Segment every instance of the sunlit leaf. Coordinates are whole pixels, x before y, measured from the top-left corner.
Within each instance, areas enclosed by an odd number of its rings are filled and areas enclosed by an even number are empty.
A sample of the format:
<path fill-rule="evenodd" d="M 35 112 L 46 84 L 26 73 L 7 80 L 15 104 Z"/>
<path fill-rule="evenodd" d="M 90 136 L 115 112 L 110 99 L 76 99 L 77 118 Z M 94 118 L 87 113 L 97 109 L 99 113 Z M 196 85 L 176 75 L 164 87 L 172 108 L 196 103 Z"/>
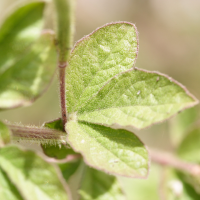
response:
<path fill-rule="evenodd" d="M 75 112 L 80 108 L 94 95 L 99 91 L 102 86 L 114 76 L 119 73 L 127 70 L 132 68 L 136 60 L 138 51 L 138 40 L 136 27 L 132 24 L 127 22 L 118 22 L 116 23 L 107 24 L 100 28 L 99 28 L 89 35 L 77 42 L 70 56 L 68 66 L 66 70 L 66 89 L 67 93 L 66 98 L 67 109 L 69 113 Z"/>
<path fill-rule="evenodd" d="M 20 192 L 24 199 L 29 200 L 65 200 L 69 199 L 66 190 L 66 184 L 64 187 L 59 175 L 55 168 L 50 164 L 46 162 L 36 154 L 31 151 L 23 151 L 16 147 L 8 146 L 0 149 L 0 167 L 6 174 L 8 178 L 15 186 Z"/>
<path fill-rule="evenodd" d="M 144 128 L 153 124 L 167 119 L 183 109 L 193 106 L 199 102 L 182 86 L 167 76 L 154 72 L 145 71 L 140 69 L 133 69 L 114 78 L 101 89 L 96 96 L 95 96 L 83 107 L 77 112 L 77 116 L 78 120 L 99 124 L 104 124 L 110 126 L 118 123 L 121 126 L 132 126 L 139 129 Z"/>
<path fill-rule="evenodd" d="M 68 141 L 75 151 L 80 152 L 83 156 L 87 164 L 97 169 L 113 174 L 126 176 L 135 178 L 138 177 L 144 178 L 148 175 L 149 160 L 148 153 L 145 147 L 141 141 L 132 133 L 125 130 L 116 130 L 106 127 L 98 125 L 82 123 L 73 121 L 67 122 Z"/>
<path fill-rule="evenodd" d="M 18 190 L 17 190 L 15 186 L 9 179 L 5 172 L 4 173 L 0 167 L 0 199 L 5 200 L 23 200 L 23 199 Z"/>
<path fill-rule="evenodd" d="M 49 31 L 43 32 L 41 36 L 41 25 L 44 7 L 44 2 L 39 2 L 35 3 L 31 3 L 20 8 L 11 15 L 3 24 L 0 30 L 0 109 L 6 109 L 30 104 L 38 97 L 42 94 L 49 84 L 55 71 L 56 61 L 57 60 L 53 34 Z"/>

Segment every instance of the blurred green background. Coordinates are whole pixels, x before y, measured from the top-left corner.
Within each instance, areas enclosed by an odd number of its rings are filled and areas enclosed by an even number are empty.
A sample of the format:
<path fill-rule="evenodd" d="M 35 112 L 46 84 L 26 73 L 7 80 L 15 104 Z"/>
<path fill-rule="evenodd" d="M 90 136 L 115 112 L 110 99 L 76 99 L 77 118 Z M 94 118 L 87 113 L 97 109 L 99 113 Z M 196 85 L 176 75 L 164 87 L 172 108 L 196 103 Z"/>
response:
<path fill-rule="evenodd" d="M 110 22 L 121 21 L 128 21 L 136 24 L 139 32 L 139 42 L 140 46 L 138 59 L 136 63 L 137 67 L 160 72 L 167 74 L 187 87 L 190 92 L 200 99 L 199 85 L 200 85 L 200 21 L 200 0 L 170 0 L 166 1 L 154 0 L 84 0 L 76 0 L 76 29 L 74 42 L 88 34 L 98 27 Z M 41 125 L 45 122 L 60 117 L 59 92 L 57 80 L 54 80 L 47 92 L 32 105 L 28 107 L 14 109 L 7 111 L 0 112 L 0 119 L 6 119 L 12 122 L 17 122 L 30 125 Z M 172 149 L 169 139 L 170 125 L 177 118 L 173 118 L 168 122 L 162 123 L 141 131 L 134 130 L 139 136 L 148 146 L 152 146 L 168 150 Z M 25 2 L 25 0 L 0 0 L 0 23 L 12 8 L 21 2 Z M 51 0 L 46 12 L 47 20 L 46 27 L 51 27 L 53 23 L 51 11 L 52 11 Z M 133 130 L 129 126 L 128 130 Z"/>

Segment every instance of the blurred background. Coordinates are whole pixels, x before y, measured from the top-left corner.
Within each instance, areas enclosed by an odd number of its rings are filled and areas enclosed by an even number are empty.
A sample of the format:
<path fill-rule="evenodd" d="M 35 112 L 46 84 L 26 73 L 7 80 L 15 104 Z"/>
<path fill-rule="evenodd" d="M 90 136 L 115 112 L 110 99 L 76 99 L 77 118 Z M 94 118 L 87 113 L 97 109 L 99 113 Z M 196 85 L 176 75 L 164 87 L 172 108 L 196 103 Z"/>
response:
<path fill-rule="evenodd" d="M 167 74 L 187 87 L 190 92 L 200 99 L 199 84 L 200 86 L 200 8 L 200 0 L 170 0 L 166 1 L 154 0 L 82 0 L 76 0 L 76 29 L 74 42 L 88 34 L 98 27 L 110 22 L 121 21 L 128 21 L 136 24 L 139 32 L 139 54 L 136 66 L 144 69 L 156 71 Z M 45 94 L 41 97 L 32 105 L 28 107 L 14 109 L 7 111 L 0 112 L 0 119 L 6 119 L 12 122 L 19 122 L 25 125 L 41 125 L 46 121 L 52 120 L 60 117 L 59 97 L 57 80 L 55 79 Z M 167 122 L 162 123 L 141 131 L 134 131 L 148 146 L 152 146 L 168 150 L 172 150 L 172 145 L 169 140 L 169 133 L 171 130 L 171 125 L 176 117 Z M 25 2 L 25 0 L 0 0 L 0 21 L 2 21 L 11 8 L 20 2 Z M 50 1 L 46 14 L 48 19 L 47 26 L 52 26 L 52 20 L 50 20 L 52 6 Z M 199 106 L 196 107 L 199 111 Z"/>

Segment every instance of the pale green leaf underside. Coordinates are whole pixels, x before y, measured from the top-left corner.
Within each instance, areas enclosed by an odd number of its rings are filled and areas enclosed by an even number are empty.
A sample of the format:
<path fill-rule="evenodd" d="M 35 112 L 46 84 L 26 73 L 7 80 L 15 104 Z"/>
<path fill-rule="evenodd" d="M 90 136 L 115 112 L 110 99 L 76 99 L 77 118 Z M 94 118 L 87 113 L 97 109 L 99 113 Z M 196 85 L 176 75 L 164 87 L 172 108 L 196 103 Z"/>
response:
<path fill-rule="evenodd" d="M 97 93 L 102 86 L 114 76 L 119 73 L 127 70 L 132 68 L 136 60 L 138 49 L 137 32 L 136 28 L 133 24 L 126 22 L 116 22 L 118 23 L 108 24 L 98 29 L 91 34 L 85 37 L 76 44 L 75 47 L 70 56 L 68 66 L 66 70 L 66 102 L 68 114 L 74 112 L 80 109 L 91 97 Z"/>
<path fill-rule="evenodd" d="M 69 121 L 66 126 L 66 128 L 68 135 L 68 141 L 71 145 L 75 151 L 82 153 L 84 157 L 87 164 L 93 167 L 113 174 L 131 177 L 139 177 L 143 178 L 147 176 L 148 172 L 148 153 L 145 147 L 139 139 L 132 133 L 125 130 L 115 130 L 108 127 L 101 126 L 92 124 L 80 123 L 82 122 Z"/>
<path fill-rule="evenodd" d="M 121 189 L 117 179 L 116 177 L 106 174 L 104 172 L 96 170 L 97 169 L 90 168 L 86 166 L 84 171 L 84 175 L 83 175 L 81 184 L 79 189 L 79 193 L 81 196 L 80 200 L 124 200 L 126 199 Z"/>
<path fill-rule="evenodd" d="M 0 167 L 7 175 L 9 179 L 16 187 L 20 192 L 24 199 L 29 200 L 67 200 L 68 198 L 66 191 L 60 181 L 56 171 L 54 167 L 48 163 L 43 160 L 33 152 L 29 151 L 23 151 L 15 147 L 8 146 L 0 149 Z"/>
<path fill-rule="evenodd" d="M 0 121 L 0 148 L 3 147 L 3 146 L 11 141 L 11 133 L 9 129 L 4 123 Z"/>
<path fill-rule="evenodd" d="M 53 35 L 50 33 L 46 33 L 41 36 L 33 46 L 22 56 L 20 60 L 11 66 L 6 70 L 2 73 L 0 73 L 0 108 L 5 109 L 19 106 L 24 105 L 28 105 L 32 103 L 35 99 L 41 95 L 49 84 L 55 71 L 56 61 L 57 60 L 55 47 L 53 43 Z"/>
<path fill-rule="evenodd" d="M 90 99 L 84 107 L 83 107 L 76 113 L 78 120 L 99 124 L 104 124 L 109 126 L 114 124 L 118 124 L 122 126 L 130 125 L 140 129 L 164 120 L 184 109 L 195 105 L 198 101 L 182 86 L 167 76 L 154 72 L 150 72 L 138 69 L 133 69 L 121 74 L 114 78 L 99 91 L 97 95 Z"/>

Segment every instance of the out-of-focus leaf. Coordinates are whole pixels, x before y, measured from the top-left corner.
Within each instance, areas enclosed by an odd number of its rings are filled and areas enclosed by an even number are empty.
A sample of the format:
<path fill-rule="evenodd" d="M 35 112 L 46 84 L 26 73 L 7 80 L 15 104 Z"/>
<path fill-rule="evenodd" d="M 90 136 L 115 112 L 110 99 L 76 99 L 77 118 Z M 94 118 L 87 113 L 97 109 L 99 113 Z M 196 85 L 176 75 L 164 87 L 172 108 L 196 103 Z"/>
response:
<path fill-rule="evenodd" d="M 3 109 L 15 107 L 23 105 L 28 105 L 32 103 L 35 99 L 41 95 L 49 84 L 55 71 L 56 61 L 56 54 L 55 47 L 53 41 L 53 35 L 47 32 L 41 35 L 41 36 L 34 45 L 32 45 L 31 49 L 27 50 L 26 54 L 23 55 L 20 60 L 11 66 L 6 70 L 0 74 L 0 107 Z"/>
<path fill-rule="evenodd" d="M 36 3 L 31 3 L 19 8 L 5 20 L 0 29 L 0 109 L 6 109 L 31 104 L 36 98 L 42 94 L 49 84 L 55 71 L 56 59 L 56 52 L 54 42 L 53 33 L 46 31 L 41 36 L 41 31 L 43 18 L 44 2 L 34 2 Z"/>
<path fill-rule="evenodd" d="M 0 121 L 0 148 L 4 146 L 4 145 L 9 143 L 11 140 L 11 133 L 9 129 L 4 123 Z"/>
<path fill-rule="evenodd" d="M 49 122 L 46 122 L 42 125 L 47 128 L 54 129 L 58 130 L 63 131 L 63 125 L 62 120 L 60 117 L 59 119 L 53 120 Z"/>
<path fill-rule="evenodd" d="M 86 123 L 77 122 L 73 121 L 68 121 L 66 128 L 68 135 L 68 141 L 75 151 L 80 152 L 83 156 L 87 164 L 93 167 L 104 171 L 112 174 L 126 176 L 136 178 L 144 178 L 148 175 L 149 162 L 149 158 L 148 153 L 143 143 L 132 133 L 125 130 L 116 130 L 103 126 Z"/>
<path fill-rule="evenodd" d="M 199 127 L 197 127 L 186 135 L 185 137 L 182 141 L 177 151 L 179 156 L 183 159 L 190 162 L 200 163 L 200 129 Z"/>
<path fill-rule="evenodd" d="M 106 174 L 104 172 L 85 166 L 85 168 L 82 179 L 81 184 L 79 189 L 79 193 L 81 196 L 80 200 L 124 200 L 126 199 L 121 189 L 118 181 L 116 177 Z"/>
<path fill-rule="evenodd" d="M 119 180 L 122 186 L 124 192 L 127 197 L 127 200 L 160 200 L 159 191 L 158 192 L 160 180 L 160 173 L 161 169 L 159 166 L 155 165 L 151 165 L 149 175 L 146 180 L 135 179 L 131 179 L 123 177 L 119 177 Z"/>
<path fill-rule="evenodd" d="M 0 199 L 3 200 L 23 200 L 23 199 L 19 192 L 15 186 L 9 179 L 5 172 L 4 173 L 0 167 Z"/>
<path fill-rule="evenodd" d="M 180 84 L 165 75 L 155 72 L 151 72 L 139 69 L 133 69 L 114 78 L 101 89 L 98 94 L 89 100 L 85 106 L 78 110 L 77 115 L 78 120 L 99 124 L 104 124 L 108 126 L 118 124 L 121 126 L 132 126 L 140 129 L 162 121 L 167 119 L 183 109 L 196 105 L 199 101 L 194 97 Z"/>
<path fill-rule="evenodd" d="M 64 178 L 65 178 L 66 181 L 68 181 L 71 176 L 75 173 L 79 166 L 81 162 L 81 159 L 77 159 L 73 160 L 74 161 L 59 164 L 59 166 Z"/>
<path fill-rule="evenodd" d="M 57 145 L 41 145 L 42 148 L 44 153 L 48 156 L 51 157 L 58 159 L 62 159 L 67 157 L 67 155 L 74 154 L 76 154 L 72 148 L 67 144 L 60 144 L 59 146 Z M 43 126 L 47 128 L 54 129 L 61 131 L 63 131 L 63 124 L 61 119 L 57 119 L 50 122 L 46 122 Z"/>
<path fill-rule="evenodd" d="M 41 33 L 41 31 L 43 20 L 42 21 L 44 6 L 44 2 L 38 2 L 36 3 L 31 3 L 19 8 L 7 18 L 1 26 L 0 29 L 0 74 L 2 74 L 19 60 L 20 60 L 24 53 L 29 49 L 31 44 L 36 41 L 39 36 Z"/>
<path fill-rule="evenodd" d="M 200 128 L 198 127 L 196 128 L 188 134 L 185 137 L 182 141 L 177 151 L 178 155 L 183 159 L 189 162 L 199 164 L 200 166 Z M 196 171 L 196 173 L 191 171 L 191 174 L 186 173 L 182 174 L 183 180 L 192 185 L 199 194 L 200 194 L 200 171 Z M 192 172 L 193 173 L 195 174 L 192 175 Z"/>
<path fill-rule="evenodd" d="M 0 149 L 0 167 L 6 174 L 9 179 L 15 186 L 20 192 L 24 199 L 29 200 L 65 200 L 69 199 L 68 195 L 66 191 L 66 186 L 67 185 L 63 186 L 62 181 L 59 177 L 58 172 L 52 165 L 46 162 L 32 151 L 22 151 L 16 147 L 8 146 Z"/>
<path fill-rule="evenodd" d="M 188 130 L 192 125 L 198 118 L 198 114 L 197 109 L 196 107 L 192 107 L 192 108 L 184 110 L 183 112 L 177 115 L 169 121 L 170 129 L 169 131 L 171 136 L 171 140 L 173 143 L 176 148 L 180 143 L 181 141 L 185 136 L 185 135 L 188 131 Z"/>
<path fill-rule="evenodd" d="M 70 56 L 68 66 L 66 70 L 66 97 L 67 111 L 70 113 L 76 112 L 78 110 L 94 95 L 99 91 L 101 87 L 115 75 L 125 71 L 132 68 L 136 60 L 138 52 L 138 40 L 137 31 L 135 25 L 128 22 L 117 22 L 115 23 L 107 24 L 100 28 L 96 30 L 89 35 L 77 42 Z"/>
<path fill-rule="evenodd" d="M 199 200 L 200 198 L 200 194 L 197 193 L 191 185 L 184 181 L 184 177 L 180 173 L 168 168 L 169 169 L 165 169 L 165 173 L 163 174 L 164 178 L 162 184 L 161 186 L 160 184 L 160 191 L 163 197 L 164 198 L 168 200 Z"/>

